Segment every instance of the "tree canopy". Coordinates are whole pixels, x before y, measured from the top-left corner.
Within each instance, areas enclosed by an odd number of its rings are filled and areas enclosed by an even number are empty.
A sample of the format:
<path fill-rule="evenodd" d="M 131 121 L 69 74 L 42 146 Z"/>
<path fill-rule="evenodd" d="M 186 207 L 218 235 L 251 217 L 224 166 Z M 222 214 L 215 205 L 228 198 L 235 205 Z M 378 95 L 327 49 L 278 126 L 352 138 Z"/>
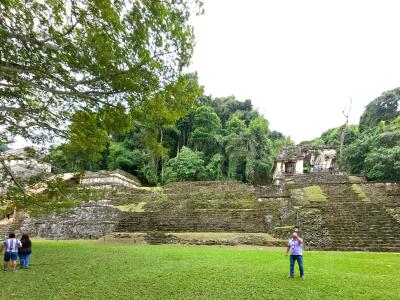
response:
<path fill-rule="evenodd" d="M 382 121 L 387 121 L 389 122 L 395 119 L 400 113 L 400 87 L 392 90 L 385 92 L 379 97 L 374 100 L 367 105 L 363 113 L 360 118 L 359 127 L 360 125 L 360 131 L 364 131 L 369 127 L 373 127 L 377 125 Z"/>
<path fill-rule="evenodd" d="M 188 1 L 128 0 L 71 0 L 35 1 L 14 0 L 0 2 L 0 98 L 0 127 L 4 128 L 0 142 L 7 140 L 18 134 L 31 139 L 38 140 L 58 134 L 63 136 L 71 117 L 76 111 L 84 109 L 95 111 L 106 105 L 114 106 L 120 104 L 127 108 L 136 107 L 162 90 L 170 83 L 178 81 L 182 68 L 187 66 L 192 55 L 194 40 L 193 29 L 188 22 L 190 15 L 201 11 L 201 2 L 197 0 Z M 53 132 L 48 136 L 47 131 Z"/>
<path fill-rule="evenodd" d="M 79 112 L 70 127 L 70 137 L 68 142 L 52 150 L 52 160 L 57 170 L 73 171 L 79 166 L 85 169 L 96 170 L 103 168 L 113 169 L 120 168 L 135 175 L 144 183 L 152 185 L 173 181 L 190 180 L 215 180 L 230 179 L 239 180 L 253 184 L 265 184 L 271 179 L 274 158 L 280 148 L 293 142 L 278 132 L 271 133 L 268 127 L 268 121 L 253 109 L 250 100 L 243 105 L 237 100 L 230 97 L 225 100 L 201 96 L 202 89 L 196 83 L 195 77 L 189 75 L 185 84 L 156 96 L 133 111 L 131 115 L 132 120 L 125 133 L 111 136 L 107 133 L 109 129 L 103 120 L 103 113 Z M 224 124 L 220 117 L 227 117 L 227 112 L 224 108 L 226 103 L 230 103 L 229 117 Z M 80 121 L 88 122 L 87 129 L 78 129 L 85 127 Z M 81 141 L 79 145 L 74 141 L 77 136 Z"/>

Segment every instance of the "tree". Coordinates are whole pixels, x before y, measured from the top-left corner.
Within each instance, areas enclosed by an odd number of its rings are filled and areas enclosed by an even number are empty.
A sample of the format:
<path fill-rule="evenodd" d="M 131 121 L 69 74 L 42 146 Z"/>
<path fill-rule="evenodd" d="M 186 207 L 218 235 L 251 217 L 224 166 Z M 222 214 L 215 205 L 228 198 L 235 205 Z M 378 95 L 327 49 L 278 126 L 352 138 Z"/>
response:
<path fill-rule="evenodd" d="M 385 147 L 376 148 L 369 152 L 365 160 L 365 166 L 366 174 L 369 179 L 376 180 L 389 180 L 400 181 L 400 146 L 396 146 L 391 148 L 383 148 Z"/>
<path fill-rule="evenodd" d="M 88 109 L 94 111 L 107 104 L 114 105 L 118 102 L 129 108 L 136 106 L 162 89 L 170 83 L 177 80 L 183 67 L 187 66 L 192 55 L 194 42 L 193 29 L 188 23 L 190 15 L 201 11 L 201 2 L 197 0 L 186 1 L 110 0 L 63 0 L 41 1 L 12 0 L 0 2 L 0 126 L 6 129 L 2 133 L 0 143 L 18 134 L 28 138 L 39 140 L 50 136 L 46 132 L 50 131 L 64 136 L 66 127 L 71 117 L 77 110 Z"/>
<path fill-rule="evenodd" d="M 98 118 L 97 114 L 89 111 L 77 111 L 72 117 L 72 123 L 69 127 L 69 133 L 70 139 L 68 143 L 60 146 L 60 150 L 62 150 L 67 157 L 74 162 L 75 167 L 72 169 L 87 170 L 97 169 L 96 167 L 103 156 L 103 152 L 106 150 L 109 139 L 107 131 L 102 127 Z"/>
<path fill-rule="evenodd" d="M 203 152 L 206 160 L 219 150 L 218 148 L 219 132 L 221 129 L 221 124 L 220 120 L 218 116 L 214 111 L 212 107 L 206 106 L 201 106 L 195 110 L 192 115 L 192 132 L 189 139 L 189 145 L 197 151 Z"/>
<path fill-rule="evenodd" d="M 246 126 L 243 120 L 240 119 L 237 114 L 233 114 L 230 118 L 226 123 L 226 130 L 228 134 L 224 137 L 225 143 L 225 151 L 227 155 L 228 167 L 227 174 L 228 178 L 242 181 L 246 181 L 246 158 L 248 154 L 247 135 L 246 130 Z"/>
<path fill-rule="evenodd" d="M 245 112 L 245 111 L 249 112 L 252 111 L 252 105 L 251 100 L 246 100 L 242 102 L 237 100 L 234 95 L 229 97 L 212 99 L 203 97 L 204 105 L 212 106 L 219 117 L 223 126 L 224 126 L 226 122 L 230 119 L 231 115 L 239 111 Z"/>
<path fill-rule="evenodd" d="M 310 141 L 304 141 L 299 144 L 304 145 L 323 145 L 336 146 L 340 146 L 340 142 L 342 126 L 332 128 L 325 131 L 321 134 L 321 136 Z M 354 142 L 358 138 L 359 134 L 358 125 L 347 125 L 344 138 L 344 145 L 348 145 Z"/>
<path fill-rule="evenodd" d="M 108 169 L 111 170 L 120 169 L 125 171 L 138 177 L 142 182 L 149 183 L 152 179 L 146 177 L 146 167 L 149 161 L 149 155 L 140 149 L 129 149 L 126 144 L 127 143 L 121 142 L 122 143 L 111 142 L 109 147 L 108 160 Z"/>
<path fill-rule="evenodd" d="M 214 155 L 213 155 L 206 167 L 206 175 L 207 175 L 206 179 L 209 180 L 221 180 L 224 178 L 223 169 L 224 158 L 222 154 L 218 153 Z"/>
<path fill-rule="evenodd" d="M 264 117 L 257 116 L 250 121 L 248 128 L 249 135 L 248 142 L 248 152 L 246 170 L 246 179 L 249 183 L 256 184 L 266 184 L 271 178 L 274 159 L 272 155 L 273 151 L 272 141 L 270 139 L 270 133 L 268 127 L 268 121 L 263 118 Z"/>
<path fill-rule="evenodd" d="M 399 150 L 400 144 L 400 115 L 396 119 L 391 122 L 382 121 L 376 126 L 366 129 L 362 132 L 357 140 L 352 143 L 345 149 L 344 158 L 346 169 L 352 173 L 366 175 L 368 179 L 375 180 L 400 180 Z"/>
<path fill-rule="evenodd" d="M 51 158 L 56 170 L 60 172 L 65 171 L 97 170 L 103 168 L 107 168 L 107 152 L 109 143 L 114 139 L 123 136 L 130 129 L 132 122 L 130 117 L 126 112 L 122 105 L 117 104 L 116 106 L 112 106 L 106 105 L 97 112 L 90 111 L 88 109 L 77 111 L 72 115 L 70 124 L 67 131 L 68 142 L 52 150 Z"/>
<path fill-rule="evenodd" d="M 205 174 L 204 160 L 202 158 L 203 154 L 201 152 L 193 151 L 189 148 L 183 147 L 179 154 L 175 157 L 169 160 L 166 165 L 165 174 L 165 182 L 178 181 L 194 181 L 203 179 Z"/>
<path fill-rule="evenodd" d="M 189 113 L 195 108 L 197 99 L 203 92 L 203 88 L 197 84 L 197 74 L 190 74 L 180 77 L 177 81 L 169 84 L 162 90 L 146 101 L 143 104 L 133 111 L 133 118 L 146 128 L 143 141 L 152 157 L 154 170 L 156 174 L 160 163 L 161 165 L 161 182 L 163 182 L 163 176 L 164 160 L 168 155 L 168 149 L 164 147 L 164 129 L 173 127 L 178 120 Z"/>
<path fill-rule="evenodd" d="M 369 127 L 377 126 L 380 121 L 391 121 L 395 119 L 399 115 L 400 93 L 400 88 L 397 88 L 390 91 L 385 92 L 379 97 L 374 100 L 366 106 L 365 110 L 360 118 L 359 127 L 360 125 L 360 131 L 364 131 Z"/>

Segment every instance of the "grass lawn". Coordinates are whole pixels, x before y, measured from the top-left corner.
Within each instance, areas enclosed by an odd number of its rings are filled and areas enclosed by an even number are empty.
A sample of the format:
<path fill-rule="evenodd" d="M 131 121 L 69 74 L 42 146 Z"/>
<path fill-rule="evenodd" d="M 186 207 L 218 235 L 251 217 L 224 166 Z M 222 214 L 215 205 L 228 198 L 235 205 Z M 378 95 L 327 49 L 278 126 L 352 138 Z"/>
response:
<path fill-rule="evenodd" d="M 234 299 L 252 298 L 257 299 L 400 299 L 400 254 L 390 253 L 324 252 L 306 252 L 304 256 L 306 280 L 299 280 L 297 269 L 295 279 L 288 280 L 289 261 L 284 256 L 284 250 L 276 248 L 238 248 L 151 246 L 123 246 L 97 242 L 61 242 L 35 241 L 30 270 L 18 270 L 15 274 L 9 271 L 1 273 L 0 299 L 169 299 L 173 298 Z"/>

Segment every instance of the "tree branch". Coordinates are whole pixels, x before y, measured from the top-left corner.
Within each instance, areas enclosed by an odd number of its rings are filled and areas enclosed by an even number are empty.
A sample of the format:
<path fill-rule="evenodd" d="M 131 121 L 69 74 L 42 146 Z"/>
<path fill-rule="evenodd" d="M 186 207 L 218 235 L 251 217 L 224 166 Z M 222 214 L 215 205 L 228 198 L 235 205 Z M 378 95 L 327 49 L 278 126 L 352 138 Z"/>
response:
<path fill-rule="evenodd" d="M 59 51 L 63 49 L 57 45 L 48 42 L 49 39 L 42 40 L 38 40 L 27 36 L 12 32 L 2 29 L 0 29 L 2 31 L 7 34 L 10 38 L 14 38 L 27 43 L 33 44 L 46 48 L 57 51 Z"/>

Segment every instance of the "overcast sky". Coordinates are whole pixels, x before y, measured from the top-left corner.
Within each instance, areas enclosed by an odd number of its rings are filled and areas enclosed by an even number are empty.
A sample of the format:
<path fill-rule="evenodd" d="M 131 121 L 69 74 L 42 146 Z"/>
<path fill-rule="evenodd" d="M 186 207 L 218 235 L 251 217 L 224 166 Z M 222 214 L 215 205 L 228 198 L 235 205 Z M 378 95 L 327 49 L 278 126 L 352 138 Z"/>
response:
<path fill-rule="evenodd" d="M 377 0 L 373 1 L 361 0 L 334 1 L 316 0 L 205 0 L 205 14 L 194 18 L 192 22 L 195 27 L 196 45 L 192 64 L 189 70 L 198 72 L 200 83 L 205 86 L 206 93 L 216 97 L 234 95 L 240 100 L 251 99 L 256 108 L 270 121 L 270 128 L 291 136 L 297 142 L 319 136 L 324 130 L 344 124 L 342 112 L 352 96 L 353 105 L 350 117 L 351 123 L 357 123 L 365 106 L 384 91 L 400 86 L 399 72 L 400 68 L 400 1 Z"/>

